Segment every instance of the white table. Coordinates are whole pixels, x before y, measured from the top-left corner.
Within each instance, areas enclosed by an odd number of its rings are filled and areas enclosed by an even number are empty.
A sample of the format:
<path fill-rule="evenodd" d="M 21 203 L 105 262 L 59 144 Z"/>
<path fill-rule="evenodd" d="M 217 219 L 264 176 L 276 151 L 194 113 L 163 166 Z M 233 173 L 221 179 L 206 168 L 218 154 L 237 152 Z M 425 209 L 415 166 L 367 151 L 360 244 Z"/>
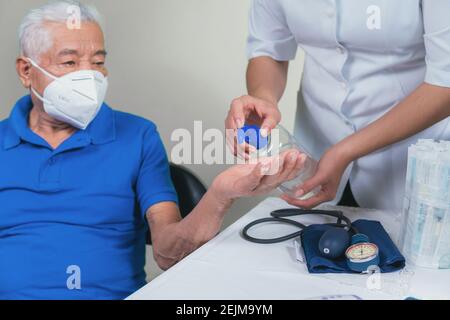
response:
<path fill-rule="evenodd" d="M 242 228 L 248 223 L 258 218 L 267 217 L 272 210 L 288 207 L 284 201 L 276 198 L 268 198 L 251 211 L 212 240 L 128 298 L 128 299 L 159 300 L 282 300 L 310 299 L 333 295 L 355 295 L 363 299 L 403 299 L 410 296 L 421 299 L 450 299 L 450 270 L 430 270 L 407 266 L 403 271 L 387 274 L 364 275 L 348 274 L 335 274 L 313 275 L 308 273 L 306 266 L 296 259 L 294 240 L 277 244 L 265 245 L 247 242 L 240 235 Z M 380 221 L 396 243 L 399 233 L 399 213 L 339 207 L 352 220 L 363 218 Z M 250 234 L 261 237 L 271 237 L 295 231 L 293 227 L 273 223 L 255 227 Z M 320 223 L 333 221 L 323 217 L 305 216 L 298 219 L 306 223 Z M 337 207 L 324 206 L 323 209 L 334 209 Z"/>

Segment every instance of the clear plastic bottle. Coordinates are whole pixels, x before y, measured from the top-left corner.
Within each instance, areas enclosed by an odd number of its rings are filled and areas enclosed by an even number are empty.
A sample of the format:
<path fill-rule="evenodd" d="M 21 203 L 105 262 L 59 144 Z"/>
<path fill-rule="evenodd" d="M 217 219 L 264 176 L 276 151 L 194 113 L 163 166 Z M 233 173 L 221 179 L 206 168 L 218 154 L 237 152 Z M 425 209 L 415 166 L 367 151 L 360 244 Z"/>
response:
<path fill-rule="evenodd" d="M 303 167 L 295 178 L 289 181 L 284 182 L 279 188 L 282 192 L 294 197 L 298 187 L 302 185 L 302 184 L 316 173 L 318 162 L 312 157 L 308 151 L 297 142 L 293 135 L 291 135 L 287 129 L 280 125 L 273 129 L 267 137 L 262 137 L 258 126 L 251 125 L 247 125 L 238 131 L 238 143 L 242 144 L 245 142 L 256 148 L 256 152 L 250 153 L 250 158 L 255 158 L 272 157 L 277 156 L 285 151 L 293 149 L 297 150 L 302 154 L 304 154 L 304 163 Z M 310 198 L 317 194 L 320 190 L 320 187 L 299 198 L 305 200 Z"/>

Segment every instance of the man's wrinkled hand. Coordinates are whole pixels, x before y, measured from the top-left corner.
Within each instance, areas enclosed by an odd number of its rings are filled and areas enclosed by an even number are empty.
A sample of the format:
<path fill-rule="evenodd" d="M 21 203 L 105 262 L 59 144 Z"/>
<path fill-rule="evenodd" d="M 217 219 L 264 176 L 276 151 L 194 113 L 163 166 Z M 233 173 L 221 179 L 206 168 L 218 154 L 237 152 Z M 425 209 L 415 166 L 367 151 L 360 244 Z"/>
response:
<path fill-rule="evenodd" d="M 218 176 L 213 183 L 212 190 L 215 194 L 217 198 L 226 201 L 234 200 L 238 198 L 255 196 L 265 194 L 272 191 L 278 187 L 284 182 L 294 179 L 302 168 L 306 159 L 303 154 L 296 150 L 288 150 L 276 157 L 264 158 L 253 164 L 248 164 L 236 165 L 225 171 Z"/>

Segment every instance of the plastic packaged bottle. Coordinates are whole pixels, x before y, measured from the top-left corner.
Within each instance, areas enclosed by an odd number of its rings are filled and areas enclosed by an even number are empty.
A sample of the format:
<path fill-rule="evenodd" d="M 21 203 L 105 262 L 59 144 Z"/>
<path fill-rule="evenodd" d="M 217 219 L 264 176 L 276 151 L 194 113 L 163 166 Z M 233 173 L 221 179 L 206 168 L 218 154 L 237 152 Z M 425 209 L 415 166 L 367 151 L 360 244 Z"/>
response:
<path fill-rule="evenodd" d="M 408 154 L 408 162 L 401 232 L 402 236 L 400 244 L 402 251 L 409 263 L 421 267 L 437 269 L 450 269 L 450 141 L 425 140 L 420 140 L 414 145 L 410 146 Z"/>
<path fill-rule="evenodd" d="M 313 176 L 316 172 L 318 163 L 310 154 L 307 150 L 297 142 L 293 135 L 291 135 L 287 129 L 280 125 L 273 129 L 267 137 L 263 137 L 260 132 L 260 127 L 253 125 L 247 125 L 238 130 L 238 143 L 240 144 L 247 143 L 257 149 L 254 152 L 249 154 L 250 158 L 260 158 L 277 156 L 285 151 L 294 149 L 297 150 L 304 155 L 304 163 L 303 168 L 299 171 L 297 176 L 292 180 L 284 182 L 279 188 L 282 192 L 294 197 L 298 187 L 302 185 L 307 180 Z M 305 200 L 310 198 L 317 194 L 320 190 L 320 187 L 299 198 Z"/>

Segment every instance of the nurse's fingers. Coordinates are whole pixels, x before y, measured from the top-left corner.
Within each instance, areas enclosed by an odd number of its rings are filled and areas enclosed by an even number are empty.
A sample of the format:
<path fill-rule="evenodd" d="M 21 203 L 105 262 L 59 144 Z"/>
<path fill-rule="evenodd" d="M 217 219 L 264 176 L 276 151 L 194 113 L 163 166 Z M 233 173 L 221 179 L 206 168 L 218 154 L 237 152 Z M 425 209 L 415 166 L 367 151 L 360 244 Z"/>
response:
<path fill-rule="evenodd" d="M 227 120 L 227 128 L 234 129 L 239 129 L 243 127 L 244 127 L 246 119 L 245 112 L 245 101 L 241 98 L 234 99 L 231 104 L 231 106 L 229 114 Z"/>
<path fill-rule="evenodd" d="M 245 160 L 246 162 L 244 163 L 249 163 L 251 159 L 252 161 L 251 154 L 254 153 L 257 149 L 247 143 L 239 144 L 235 141 L 231 141 L 227 140 L 227 144 L 229 148 L 234 156 Z M 258 162 L 255 159 L 254 163 Z"/>
<path fill-rule="evenodd" d="M 235 131 L 230 129 L 226 129 L 226 143 L 229 149 L 235 157 L 238 153 L 237 147 L 238 145 L 237 143 L 237 139 Z"/>
<path fill-rule="evenodd" d="M 239 144 L 237 137 L 236 131 L 235 130 L 227 129 L 226 132 L 226 142 L 229 149 L 232 153 L 234 156 L 238 156 L 242 159 L 249 160 L 250 158 L 250 153 L 254 152 L 256 149 L 252 146 L 246 143 Z"/>
<path fill-rule="evenodd" d="M 320 174 L 316 174 L 311 178 L 306 181 L 301 185 L 299 187 L 295 194 L 296 197 L 301 197 L 307 194 L 321 186 L 322 184 L 326 182 L 326 178 L 325 180 Z"/>
<path fill-rule="evenodd" d="M 237 144 L 236 149 L 237 151 L 236 156 L 242 159 L 246 160 L 246 162 L 252 160 L 250 155 L 256 150 L 254 147 L 246 143 L 242 143 L 244 144 Z M 255 159 L 254 163 L 258 162 Z"/>
<path fill-rule="evenodd" d="M 252 122 L 258 122 L 258 123 L 262 129 L 262 135 L 267 136 L 270 131 L 281 121 L 281 114 L 276 104 L 274 104 L 268 101 L 249 96 L 243 96 L 233 100 L 226 121 L 226 128 L 233 129 L 238 129 L 243 127 L 247 121 Z"/>
<path fill-rule="evenodd" d="M 284 200 L 289 204 L 295 206 L 305 209 L 312 209 L 325 202 L 330 201 L 329 195 L 321 191 L 317 195 L 310 198 L 306 200 L 302 200 L 294 198 L 284 193 L 281 197 Z"/>
<path fill-rule="evenodd" d="M 264 111 L 263 117 L 263 121 L 261 125 L 261 134 L 263 137 L 267 137 L 270 132 L 278 125 L 281 120 L 281 115 L 278 109 L 273 107 L 266 107 Z"/>

